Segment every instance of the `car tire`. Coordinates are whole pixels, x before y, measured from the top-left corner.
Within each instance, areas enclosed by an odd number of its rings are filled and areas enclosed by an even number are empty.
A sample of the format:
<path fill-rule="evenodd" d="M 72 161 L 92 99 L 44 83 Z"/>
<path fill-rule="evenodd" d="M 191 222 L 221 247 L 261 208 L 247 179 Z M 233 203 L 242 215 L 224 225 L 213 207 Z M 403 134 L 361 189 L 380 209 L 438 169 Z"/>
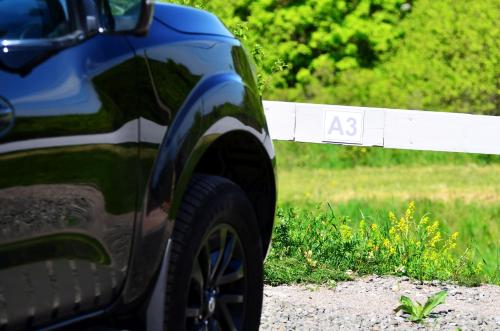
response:
<path fill-rule="evenodd" d="M 192 179 L 186 192 L 176 218 L 176 223 L 172 238 L 172 249 L 168 269 L 164 316 L 165 330 L 258 330 L 262 306 L 263 284 L 263 251 L 255 214 L 251 204 L 246 195 L 239 186 L 227 179 L 215 176 L 195 175 Z"/>

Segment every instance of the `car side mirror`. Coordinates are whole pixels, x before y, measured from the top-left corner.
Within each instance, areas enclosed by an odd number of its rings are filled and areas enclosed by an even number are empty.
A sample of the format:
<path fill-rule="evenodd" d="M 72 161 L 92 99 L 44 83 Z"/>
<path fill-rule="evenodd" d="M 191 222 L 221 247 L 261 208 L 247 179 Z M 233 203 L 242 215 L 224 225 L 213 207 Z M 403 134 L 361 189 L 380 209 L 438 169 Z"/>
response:
<path fill-rule="evenodd" d="M 142 0 L 143 3 L 141 11 L 141 15 L 140 15 L 135 28 L 133 32 L 137 35 L 142 35 L 146 34 L 149 29 L 150 26 L 153 18 L 154 12 L 154 0 Z"/>
<path fill-rule="evenodd" d="M 83 0 L 80 3 L 84 28 L 88 34 L 99 33 L 131 33 L 135 35 L 143 35 L 147 33 L 153 17 L 154 5 L 154 0 Z"/>

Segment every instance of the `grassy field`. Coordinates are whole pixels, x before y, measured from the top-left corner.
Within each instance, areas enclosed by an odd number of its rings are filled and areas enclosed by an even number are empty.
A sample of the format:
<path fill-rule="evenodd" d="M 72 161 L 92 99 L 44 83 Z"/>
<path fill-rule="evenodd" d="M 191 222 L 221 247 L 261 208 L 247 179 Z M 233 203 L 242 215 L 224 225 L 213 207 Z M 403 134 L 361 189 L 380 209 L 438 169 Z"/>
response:
<path fill-rule="evenodd" d="M 278 154 L 283 153 L 283 159 L 278 159 L 279 179 L 279 206 L 278 225 L 274 238 L 274 248 L 267 263 L 266 274 L 269 283 L 298 282 L 325 282 L 347 278 L 350 273 L 384 273 L 407 274 L 417 278 L 428 279 L 432 278 L 453 279 L 466 284 L 485 282 L 500 284 L 500 165 L 496 157 L 443 153 L 419 153 L 412 163 L 404 158 L 407 152 L 376 150 L 364 152 L 358 149 L 329 146 L 337 163 L 334 167 L 329 162 L 324 147 L 317 153 L 297 153 L 292 146 L 277 146 Z M 391 224 L 388 214 L 392 210 L 398 217 L 404 214 L 410 201 L 415 201 L 416 209 L 409 223 L 416 224 L 426 215 L 432 222 L 437 221 L 441 248 L 456 231 L 456 246 L 453 250 L 453 263 L 444 261 L 442 265 L 424 274 L 417 271 L 410 271 L 412 263 L 422 263 L 423 255 L 401 255 L 404 260 L 396 260 L 387 256 L 371 260 L 364 255 L 372 254 L 364 245 L 373 241 L 369 236 L 359 237 L 360 222 L 377 225 L 389 240 Z M 354 166 L 350 163 L 357 154 L 374 153 L 368 157 L 375 166 Z M 353 238 L 346 247 L 338 228 L 343 226 L 349 227 Z M 415 227 L 414 238 L 409 230 L 408 245 L 423 234 Z M 329 240 L 318 240 L 318 235 L 331 236 Z M 313 159 L 310 163 L 300 163 L 307 158 Z M 356 251 L 360 251 L 350 258 L 343 258 Z M 311 229 L 311 234 L 301 235 Z M 452 268 L 458 269 L 460 274 L 455 273 Z"/>
<path fill-rule="evenodd" d="M 467 165 L 440 165 L 418 166 L 391 166 L 382 168 L 359 167 L 352 169 L 321 169 L 299 168 L 286 169 L 280 168 L 279 174 L 280 202 L 295 203 L 328 201 L 334 204 L 346 203 L 352 200 L 381 201 L 407 201 L 412 199 L 451 203 L 457 201 L 487 205 L 492 205 L 500 203 L 500 165 L 494 165 L 482 166 L 474 164 Z"/>

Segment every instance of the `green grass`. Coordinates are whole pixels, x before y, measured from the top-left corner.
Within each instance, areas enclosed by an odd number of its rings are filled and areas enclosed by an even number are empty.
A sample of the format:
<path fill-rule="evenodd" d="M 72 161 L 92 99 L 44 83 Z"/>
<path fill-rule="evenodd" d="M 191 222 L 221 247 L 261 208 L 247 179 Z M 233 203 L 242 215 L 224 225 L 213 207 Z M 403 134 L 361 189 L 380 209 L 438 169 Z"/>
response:
<path fill-rule="evenodd" d="M 434 201 L 452 202 L 458 200 L 468 203 L 479 203 L 488 205 L 500 203 L 500 165 L 481 166 L 476 164 L 462 165 L 403 166 L 393 166 L 382 168 L 360 167 L 352 169 L 319 169 L 303 168 L 279 169 L 279 194 L 280 202 L 291 202 L 301 204 L 307 202 L 347 202 L 351 200 L 406 201 L 413 199 L 428 199 Z"/>
<path fill-rule="evenodd" d="M 380 150 L 378 158 L 390 160 L 385 167 L 382 162 L 371 167 L 364 166 L 350 167 L 345 162 L 332 168 L 328 163 L 312 162 L 313 166 L 301 166 L 288 160 L 292 154 L 298 159 L 317 158 L 313 153 L 292 153 L 278 160 L 279 178 L 279 213 L 273 241 L 273 248 L 266 263 L 266 281 L 273 284 L 301 282 L 326 283 L 348 278 L 354 273 L 403 274 L 422 279 L 439 279 L 454 280 L 464 284 L 472 285 L 482 282 L 500 284 L 500 226 L 500 166 L 494 157 L 480 157 L 473 155 L 442 153 L 422 153 L 414 166 L 403 162 L 398 163 L 389 157 L 400 152 Z M 417 207 L 414 219 L 419 220 L 425 215 L 438 222 L 443 244 L 453 232 L 458 232 L 457 244 L 452 253 L 455 271 L 450 270 L 445 263 L 434 271 L 425 273 L 408 270 L 409 265 L 422 263 L 422 256 L 414 255 L 407 257 L 410 261 L 384 259 L 369 262 L 366 258 L 366 247 L 367 241 L 358 236 L 354 244 L 343 249 L 338 228 L 342 223 L 352 228 L 355 235 L 361 220 L 368 224 L 375 224 L 387 234 L 390 228 L 389 211 L 402 214 L 410 201 L 415 201 Z M 328 146 L 334 154 L 350 154 L 350 149 Z M 327 243 L 319 241 L 315 230 L 332 239 Z M 296 241 L 286 242 L 291 233 L 296 236 Z M 326 254 L 317 252 L 318 247 L 330 253 Z M 310 249 L 313 255 L 309 258 L 305 255 Z M 335 224 L 337 229 L 331 228 L 330 224 Z"/>
<path fill-rule="evenodd" d="M 423 151 L 395 150 L 378 148 L 354 147 L 349 147 L 334 145 L 316 144 L 289 142 L 275 142 L 276 155 L 278 156 L 278 163 L 281 169 L 307 168 L 314 169 L 348 169 L 361 166 L 380 167 L 408 165 L 406 166 L 440 165 L 476 164 L 481 165 L 500 164 L 500 155 L 487 155 L 456 153 L 450 153 Z"/>

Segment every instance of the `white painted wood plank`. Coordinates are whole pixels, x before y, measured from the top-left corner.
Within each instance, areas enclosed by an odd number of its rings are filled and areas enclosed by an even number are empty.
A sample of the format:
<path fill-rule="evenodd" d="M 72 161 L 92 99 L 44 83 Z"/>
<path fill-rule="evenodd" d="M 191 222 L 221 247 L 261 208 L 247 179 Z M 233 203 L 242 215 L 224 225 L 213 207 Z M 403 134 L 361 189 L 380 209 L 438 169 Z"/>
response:
<path fill-rule="evenodd" d="M 264 101 L 263 104 L 264 109 L 267 120 L 269 130 L 271 133 L 273 139 L 276 140 L 293 141 L 295 138 L 295 109 L 296 107 L 294 103 L 282 102 L 268 101 Z"/>
<path fill-rule="evenodd" d="M 323 143 L 324 114 L 320 107 L 322 106 L 308 104 L 297 104 L 296 111 L 296 122 L 295 141 L 302 142 L 319 143 Z"/>
<path fill-rule="evenodd" d="M 389 148 L 457 152 L 491 154 L 500 154 L 500 117 L 452 113 L 445 113 L 421 111 L 386 110 L 386 117 L 384 139 L 384 147 Z"/>
<path fill-rule="evenodd" d="M 385 116 L 385 109 L 374 108 L 365 110 L 364 129 L 363 146 L 384 146 L 384 138 Z"/>
<path fill-rule="evenodd" d="M 326 105 L 278 102 L 264 102 L 271 136 L 274 140 L 287 140 L 312 143 L 332 143 L 367 146 L 381 146 L 387 148 L 491 154 L 500 154 L 500 117 L 454 113 L 446 113 L 423 111 Z M 342 140 L 333 132 L 330 136 L 324 127 L 332 124 L 324 121 L 331 121 L 337 114 L 341 120 L 346 112 L 353 114 L 363 114 L 363 122 L 358 128 L 363 131 L 362 139 Z M 335 122 L 332 131 L 339 129 Z"/>

